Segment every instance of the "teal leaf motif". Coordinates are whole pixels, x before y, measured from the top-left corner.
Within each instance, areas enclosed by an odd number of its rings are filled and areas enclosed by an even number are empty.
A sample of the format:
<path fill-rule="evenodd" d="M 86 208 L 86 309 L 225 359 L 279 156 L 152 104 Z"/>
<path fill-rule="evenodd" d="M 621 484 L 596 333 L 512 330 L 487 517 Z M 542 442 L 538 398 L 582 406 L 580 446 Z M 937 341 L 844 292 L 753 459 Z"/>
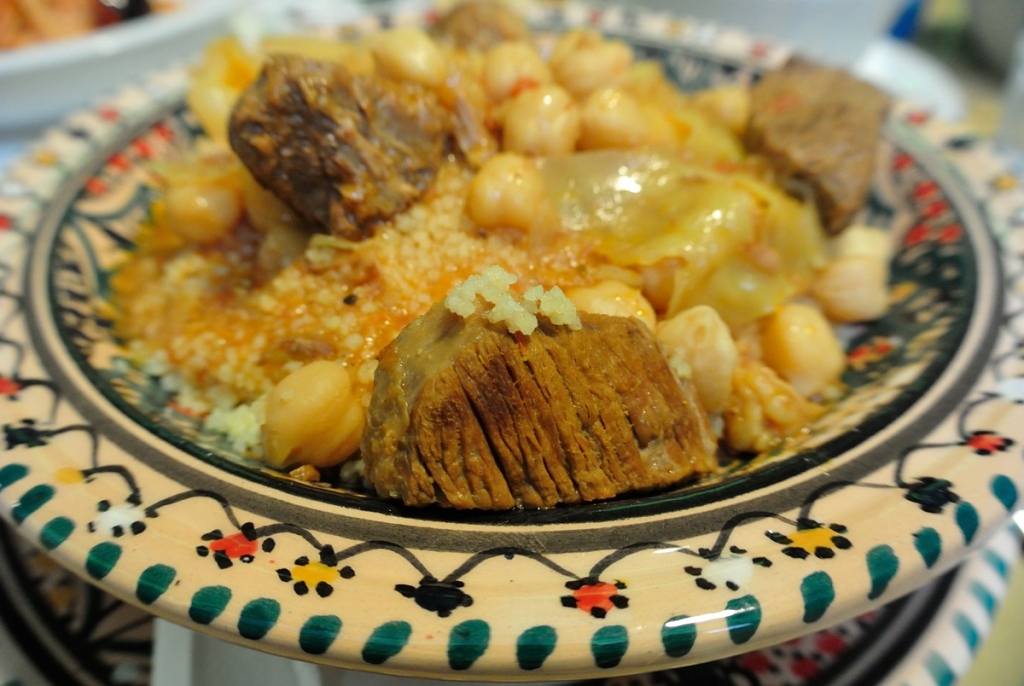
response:
<path fill-rule="evenodd" d="M 1000 577 L 1004 579 L 1008 578 L 1010 571 L 1010 567 L 1006 560 L 1005 560 L 992 550 L 986 549 L 983 556 L 986 561 L 997 573 Z"/>
<path fill-rule="evenodd" d="M 763 616 L 759 602 L 752 594 L 738 598 L 732 599 L 726 605 L 726 609 L 731 613 L 725 618 L 731 640 L 734 644 L 739 645 L 747 642 L 756 634 Z"/>
<path fill-rule="evenodd" d="M 993 478 L 991 485 L 991 490 L 993 494 L 1000 502 L 1008 512 L 1012 512 L 1018 500 L 1019 495 L 1016 486 L 1010 478 L 1004 475 L 998 475 Z"/>
<path fill-rule="evenodd" d="M 516 651 L 517 662 L 522 670 L 533 670 L 541 667 L 554 650 L 557 643 L 557 631 L 552 627 L 543 625 L 533 627 L 523 632 L 517 640 Z"/>
<path fill-rule="evenodd" d="M 998 602 L 990 590 L 977 580 L 971 583 L 969 589 L 971 593 L 982 606 L 990 617 L 994 616 L 998 606 Z"/>
<path fill-rule="evenodd" d="M 884 593 L 892 579 L 896 574 L 899 568 L 899 560 L 892 548 L 887 545 L 883 544 L 875 547 L 868 551 L 866 558 L 867 565 L 871 581 L 871 588 L 867 597 L 872 600 L 876 599 Z"/>
<path fill-rule="evenodd" d="M 960 612 L 954 618 L 953 624 L 964 639 L 970 651 L 974 654 L 980 641 L 980 636 L 978 630 L 970 620 L 964 613 Z"/>
<path fill-rule="evenodd" d="M 955 520 L 963 535 L 965 544 L 970 544 L 973 540 L 977 532 L 979 525 L 979 517 L 976 509 L 969 502 L 963 501 L 958 505 L 955 514 Z"/>
<path fill-rule="evenodd" d="M 96 545 L 88 552 L 85 566 L 88 573 L 92 578 L 100 580 L 106 577 L 113 569 L 119 560 L 122 551 L 120 546 L 111 542 L 103 542 Z"/>
<path fill-rule="evenodd" d="M 17 524 L 21 524 L 27 518 L 38 510 L 52 499 L 55 494 L 55 490 L 51 486 L 44 484 L 39 484 L 26 491 L 11 510 L 11 515 Z"/>
<path fill-rule="evenodd" d="M 603 669 L 615 668 L 621 661 L 628 649 L 629 639 L 627 629 L 620 625 L 603 626 L 596 631 L 591 641 L 591 650 L 597 666 Z"/>
<path fill-rule="evenodd" d="M 342 620 L 334 615 L 310 616 L 300 631 L 299 644 L 304 652 L 314 655 L 322 655 L 327 651 L 340 633 L 342 626 Z"/>
<path fill-rule="evenodd" d="M 469 669 L 488 649 L 490 638 L 490 627 L 484 620 L 468 620 L 454 627 L 449 637 L 448 652 L 448 660 L 450 668 L 460 671 Z"/>
<path fill-rule="evenodd" d="M 238 631 L 241 636 L 250 640 L 260 640 L 271 630 L 278 620 L 281 611 L 280 604 L 275 600 L 267 598 L 258 598 L 247 603 L 242 610 L 237 625 Z"/>
<path fill-rule="evenodd" d="M 143 571 L 137 583 L 136 596 L 143 604 L 149 605 L 156 601 L 169 587 L 176 576 L 176 570 L 168 565 L 156 564 Z"/>
<path fill-rule="evenodd" d="M 801 583 L 800 589 L 804 604 L 804 614 L 803 619 L 804 623 L 812 623 L 821 619 L 835 598 L 835 590 L 830 576 L 825 571 L 817 571 L 805 577 Z"/>
<path fill-rule="evenodd" d="M 665 622 L 661 630 L 662 643 L 667 656 L 674 658 L 684 657 L 690 652 L 697 638 L 697 620 L 691 618 L 686 615 L 678 615 Z"/>
<path fill-rule="evenodd" d="M 369 664 L 379 665 L 400 653 L 408 642 L 412 629 L 411 625 L 404 621 L 390 621 L 375 628 L 362 650 L 362 659 Z"/>
<path fill-rule="evenodd" d="M 198 624 L 208 625 L 221 615 L 232 597 L 232 592 L 230 588 L 223 586 L 210 586 L 201 588 L 193 595 L 188 612 L 191 619 Z"/>
<path fill-rule="evenodd" d="M 925 666 L 937 686 L 953 686 L 958 678 L 944 658 L 936 652 L 930 652 L 925 660 Z"/>
<path fill-rule="evenodd" d="M 40 544 L 47 550 L 53 550 L 66 541 L 75 528 L 75 523 L 67 517 L 59 516 L 46 523 L 40 531 L 39 538 Z"/>
<path fill-rule="evenodd" d="M 921 556 L 928 569 L 932 568 L 941 555 L 942 547 L 941 535 L 934 529 L 930 527 L 924 527 L 914 535 L 914 546 Z"/>
<path fill-rule="evenodd" d="M 0 491 L 24 478 L 30 472 L 26 466 L 19 464 L 10 464 L 0 469 Z"/>

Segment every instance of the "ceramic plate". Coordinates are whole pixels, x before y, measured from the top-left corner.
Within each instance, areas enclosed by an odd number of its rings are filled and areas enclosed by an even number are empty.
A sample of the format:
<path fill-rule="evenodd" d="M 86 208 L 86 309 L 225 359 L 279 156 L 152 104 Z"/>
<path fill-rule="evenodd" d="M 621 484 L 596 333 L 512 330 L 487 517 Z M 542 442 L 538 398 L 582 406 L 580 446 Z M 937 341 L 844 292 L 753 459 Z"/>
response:
<path fill-rule="evenodd" d="M 96 97 L 150 70 L 165 68 L 175 60 L 191 59 L 199 54 L 206 43 L 226 30 L 230 15 L 242 6 L 241 0 L 177 0 L 178 8 L 103 28 L 82 36 L 9 50 L 0 51 L 0 89 L 4 94 L 0 107 L 0 128 L 37 126 L 73 109 L 89 104 Z"/>
<path fill-rule="evenodd" d="M 181 661 L 192 660 L 192 683 L 217 683 L 226 686 L 284 683 L 298 679 L 295 662 L 257 653 L 166 624 L 156 627 L 147 612 L 107 595 L 56 564 L 29 541 L 18 536 L 0 525 L 0 682 L 6 685 L 115 686 L 186 683 Z M 1014 618 L 1000 616 L 995 626 L 993 620 L 1004 601 L 1011 602 L 1007 582 L 1020 554 L 1020 531 L 1007 527 L 953 571 L 909 595 L 863 615 L 785 643 L 702 664 L 622 678 L 594 679 L 583 686 L 650 686 L 697 683 L 706 686 L 823 686 L 843 683 L 888 684 L 947 683 L 968 673 L 975 651 L 997 625 L 1006 634 Z M 324 669 L 312 681 L 306 668 L 304 680 L 326 686 L 349 683 L 365 686 L 437 686 L 444 682 Z M 222 667 L 229 660 L 233 665 L 229 673 Z"/>
<path fill-rule="evenodd" d="M 800 444 L 729 471 L 716 481 L 658 494 L 548 511 L 476 515 L 435 509 L 409 510 L 360 493 L 323 489 L 254 469 L 173 402 L 157 381 L 127 363 L 112 335 L 106 298 L 111 270 L 123 259 L 152 196 L 140 167 L 188 145 L 198 130 L 181 101 L 183 74 L 163 75 L 50 133 L 0 187 L 0 392 L 10 400 L 0 405 L 6 450 L 0 454 L 0 507 L 17 527 L 62 562 L 116 595 L 194 628 L 265 650 L 345 667 L 448 678 L 548 680 L 643 672 L 735 654 L 818 630 L 892 600 L 940 575 L 1001 526 L 1018 504 L 1024 469 L 1018 450 L 1024 435 L 1024 388 L 1019 360 L 1022 263 L 1012 222 L 1024 200 L 1015 177 L 972 136 L 948 131 L 918 111 L 898 110 L 889 122 L 872 193 L 859 221 L 888 228 L 899 248 L 892 264 L 893 311 L 872 326 L 849 330 L 849 392 Z M 656 14 L 567 6 L 527 8 L 529 19 L 542 31 L 586 24 L 625 39 L 687 89 L 752 78 L 786 59 L 786 52 L 737 34 Z M 366 16 L 359 29 L 421 20 L 420 14 Z"/>

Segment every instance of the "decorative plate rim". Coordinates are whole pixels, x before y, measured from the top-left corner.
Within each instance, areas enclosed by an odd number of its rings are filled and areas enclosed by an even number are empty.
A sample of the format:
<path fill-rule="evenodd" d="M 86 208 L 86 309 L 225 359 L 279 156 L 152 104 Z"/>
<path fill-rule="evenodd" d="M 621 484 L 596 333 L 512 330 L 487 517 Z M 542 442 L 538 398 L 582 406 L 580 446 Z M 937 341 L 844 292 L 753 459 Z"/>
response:
<path fill-rule="evenodd" d="M 963 362 L 976 380 L 953 398 L 946 392 L 919 422 L 960 411 L 960 425 L 948 420 L 845 485 L 876 486 L 896 464 L 898 483 L 904 458 L 917 451 L 935 472 L 923 471 L 940 502 L 922 516 L 908 500 L 910 482 L 875 499 L 831 496 L 823 519 L 810 521 L 800 499 L 781 495 L 782 508 L 759 492 L 734 499 L 744 510 L 730 520 L 756 544 L 703 556 L 723 529 L 654 528 L 659 515 L 641 520 L 617 544 L 593 535 L 594 521 L 562 528 L 578 542 L 564 550 L 549 545 L 528 526 L 511 526 L 497 547 L 490 531 L 456 533 L 466 544 L 457 548 L 436 541 L 449 522 L 418 524 L 405 546 L 335 527 L 314 510 L 301 528 L 295 524 L 296 498 L 285 496 L 254 514 L 229 498 L 180 489 L 180 471 L 170 459 L 158 474 L 139 454 L 131 455 L 110 443 L 111 415 L 89 417 L 84 405 L 105 402 L 91 385 L 46 376 L 49 369 L 74 374 L 65 364 L 45 359 L 50 323 L 23 316 L 40 297 L 46 244 L 35 248 L 37 230 L 60 220 L 75 195 L 124 137 L 154 124 L 182 90 L 182 71 L 156 76 L 91 113 L 78 114 L 45 136 L 35 153 L 0 183 L 0 254 L 11 260 L 0 273 L 0 293 L 9 307 L 0 311 L 0 337 L 54 394 L 53 424 L 15 425 L 21 419 L 0 408 L 8 449 L 0 455 L 0 507 L 4 515 L 75 571 L 122 598 L 194 628 L 269 651 L 365 670 L 462 678 L 560 679 L 641 671 L 710 659 L 763 645 L 848 617 L 906 592 L 948 569 L 999 527 L 1015 508 L 1024 482 L 1024 465 L 1010 461 L 1011 412 L 1024 398 L 1024 391 L 996 368 L 1006 362 L 1018 339 L 1013 326 L 1020 296 L 1013 290 L 990 289 L 972 321 L 986 308 L 1007 313 L 997 332 L 984 326 L 971 352 L 983 355 Z M 894 116 L 900 131 L 966 223 L 984 223 L 1004 245 L 1016 237 L 998 220 L 1015 188 L 999 189 L 970 169 L 1000 170 L 1002 164 L 976 139 L 950 130 L 919 112 L 902 107 Z M 609 30 L 642 24 L 711 57 L 718 48 L 733 59 L 743 44 L 759 64 L 777 63 L 783 53 L 761 43 L 738 43 L 736 33 L 708 34 L 706 27 L 639 11 L 603 10 L 568 4 L 559 16 Z M 514 627 L 508 616 L 522 610 L 510 593 L 463 591 L 465 577 L 496 560 L 516 569 L 542 567 L 555 574 L 550 612 L 577 610 L 546 622 L 539 605 L 529 627 Z M 382 623 L 371 618 L 374 601 L 350 596 L 351 614 L 298 588 L 314 566 L 332 592 L 358 572 L 343 561 L 383 553 L 398 555 L 412 568 L 411 585 L 394 574 L 377 583 L 381 602 L 395 617 Z M 200 498 L 238 531 L 200 542 L 181 533 L 125 539 L 104 527 L 114 487 L 100 475 L 115 474 L 132 488 L 119 513 L 132 528 L 195 527 L 181 516 L 156 518 L 160 507 Z M 152 555 L 170 540 L 177 554 L 202 548 L 237 585 L 196 585 L 201 563 Z M 264 587 L 254 594 L 237 574 L 240 566 L 287 554 L 297 560 L 291 567 L 263 570 Z M 863 509 L 883 502 L 911 511 L 890 531 L 849 531 L 882 515 Z M 790 588 L 750 580 L 769 558 L 747 552 L 770 550 Z M 0 392 L 12 399 L 31 394 L 21 367 L 16 365 Z M 73 429 L 89 435 L 100 457 L 91 459 L 59 436 Z M 679 591 L 668 603 L 687 607 L 657 618 L 658 631 L 644 629 L 666 609 L 657 596 L 661 587 Z M 867 551 L 856 567 L 825 566 L 851 547 Z M 72 519 L 98 500 L 108 505 L 87 528 Z M 1017 253 L 1004 251 L 1008 281 L 1024 278 Z M 982 415 L 1001 431 L 968 430 L 966 414 Z M 380 532 L 396 526 L 382 514 L 358 515 Z M 972 247 L 994 260 L 998 248 L 982 233 Z M 133 425 L 126 429 L 145 451 L 158 442 Z M 969 482 L 934 486 L 947 467 Z M 694 565 L 665 565 L 666 552 L 687 554 Z M 320 563 L 295 554 L 304 543 L 320 554 Z M 208 465 L 190 465 L 199 474 L 225 476 Z M 499 572 L 474 587 L 494 591 Z M 788 530 L 752 533 L 766 521 Z M 963 456 L 977 466 L 977 475 L 958 465 Z M 653 576 L 670 569 L 673 577 L 663 585 Z M 450 559 L 458 551 L 477 553 L 466 559 Z M 987 274 L 983 282 L 1001 284 L 999 275 Z M 596 562 L 586 553 L 609 552 Z M 444 577 L 430 570 L 455 568 Z M 257 497 L 267 490 L 246 485 Z M 970 144 L 953 147 L 954 136 Z M 22 276 L 21 259 L 32 265 Z"/>

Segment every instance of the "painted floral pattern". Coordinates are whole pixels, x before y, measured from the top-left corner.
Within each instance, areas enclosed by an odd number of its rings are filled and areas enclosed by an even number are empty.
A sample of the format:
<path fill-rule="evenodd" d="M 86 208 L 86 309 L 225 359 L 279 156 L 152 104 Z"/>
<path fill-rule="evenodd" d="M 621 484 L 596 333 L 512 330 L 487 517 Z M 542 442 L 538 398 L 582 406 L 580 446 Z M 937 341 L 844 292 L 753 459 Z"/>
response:
<path fill-rule="evenodd" d="M 864 221 L 890 227 L 902 247 L 893 262 L 894 312 L 877 326 L 850 331 L 850 392 L 805 440 L 701 488 L 583 509 L 510 517 L 508 521 L 471 521 L 436 513 L 410 514 L 353 494 L 334 494 L 262 474 L 247 466 L 175 405 L 165 389 L 119 356 L 102 306 L 106 275 L 132 243 L 131 227 L 146 213 L 152 193 L 132 170 L 187 143 L 197 132 L 189 114 L 176 104 L 181 79 L 168 76 L 147 91 L 131 93 L 93 113 L 73 118 L 64 132 L 45 141 L 0 189 L 0 389 L 5 450 L 0 455 L 0 506 L 16 527 L 93 580 L 186 622 L 282 651 L 350 666 L 386 665 L 390 671 L 464 672 L 491 679 L 513 671 L 544 679 L 645 669 L 703 660 L 738 646 L 762 646 L 853 615 L 921 585 L 1016 509 L 1024 471 L 1013 450 L 1020 443 L 1024 369 L 1020 364 L 1020 250 L 995 250 L 987 230 L 1012 248 L 1021 228 L 976 210 L 1024 203 L 984 146 L 915 112 L 898 115 Z M 691 89 L 755 76 L 786 54 L 759 42 L 724 48 L 713 30 L 661 17 L 569 6 L 534 10 L 533 21 L 551 28 L 585 24 L 634 40 L 643 57 L 660 60 L 672 77 Z M 965 169 L 985 168 L 984 182 L 972 184 L 931 153 L 936 143 Z M 1001 254 L 1012 287 L 1004 293 L 995 263 Z M 68 188 L 69 206 L 48 208 Z"/>

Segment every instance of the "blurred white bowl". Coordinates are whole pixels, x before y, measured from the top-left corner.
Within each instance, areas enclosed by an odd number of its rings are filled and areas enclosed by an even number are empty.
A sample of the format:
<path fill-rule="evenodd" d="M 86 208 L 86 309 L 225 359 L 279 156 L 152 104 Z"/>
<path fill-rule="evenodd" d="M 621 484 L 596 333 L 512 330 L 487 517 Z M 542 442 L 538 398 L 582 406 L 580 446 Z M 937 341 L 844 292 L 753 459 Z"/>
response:
<path fill-rule="evenodd" d="M 742 28 L 752 35 L 791 45 L 803 54 L 831 64 L 849 67 L 860 58 L 871 41 L 884 34 L 894 21 L 905 0 L 640 0 L 636 4 L 727 26 Z"/>
<path fill-rule="evenodd" d="M 0 52 L 0 129 L 31 128 L 51 122 L 64 113 L 87 105 L 98 96 L 145 72 L 197 56 L 209 40 L 227 29 L 230 16 L 244 5 L 244 0 L 180 0 L 180 7 L 172 11 L 157 13 L 100 29 L 79 37 Z"/>

